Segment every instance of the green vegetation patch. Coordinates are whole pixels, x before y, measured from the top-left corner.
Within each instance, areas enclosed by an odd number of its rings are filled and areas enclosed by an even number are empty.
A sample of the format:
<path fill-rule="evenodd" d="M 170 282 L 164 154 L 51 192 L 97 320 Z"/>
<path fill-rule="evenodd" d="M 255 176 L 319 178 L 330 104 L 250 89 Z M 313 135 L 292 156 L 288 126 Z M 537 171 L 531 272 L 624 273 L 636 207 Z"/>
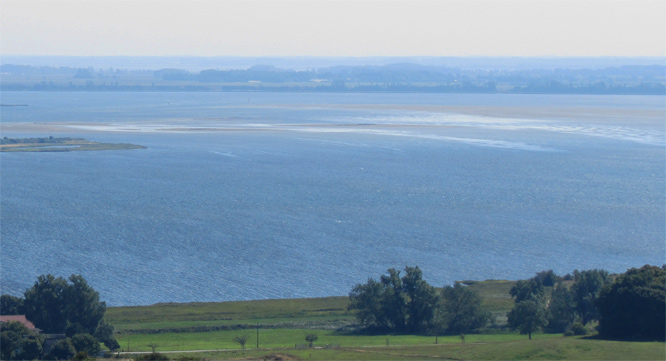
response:
<path fill-rule="evenodd" d="M 307 323 L 321 325 L 333 322 L 337 324 L 354 318 L 347 310 L 349 302 L 348 296 L 301 299 L 285 299 L 196 303 L 167 303 L 145 306 L 111 307 L 107 309 L 106 319 L 120 331 L 125 330 L 156 330 L 161 329 L 169 332 L 176 328 L 217 327 L 221 325 L 234 325 L 253 326 L 260 323 L 264 327 L 269 324 L 275 325 L 301 323 L 306 329 Z"/>
<path fill-rule="evenodd" d="M 5 137 L 0 140 L 0 151 L 5 152 L 60 152 L 83 151 L 116 150 L 145 149 L 145 146 L 123 143 L 103 143 L 86 140 L 87 139 L 65 137 L 55 138 L 51 136 L 50 137 L 30 138 L 9 138 Z"/>
<path fill-rule="evenodd" d="M 512 335 L 513 339 L 507 341 L 508 335 L 485 335 L 472 343 L 469 339 L 464 345 L 459 340 L 439 338 L 439 344 L 434 344 L 434 339 L 421 338 L 419 345 L 410 340 L 402 340 L 398 337 L 391 336 L 389 347 L 379 342 L 388 336 L 375 336 L 378 342 L 372 342 L 362 346 L 340 344 L 341 348 L 325 348 L 322 342 L 315 343 L 315 348 L 295 349 L 293 345 L 280 348 L 267 349 L 262 344 L 260 349 L 255 349 L 254 341 L 249 339 L 246 350 L 241 350 L 236 343 L 235 350 L 229 349 L 210 352 L 174 354 L 168 354 L 169 358 L 176 359 L 183 356 L 219 360 L 233 359 L 252 360 L 273 360 L 272 355 L 281 355 L 283 360 L 293 360 L 297 359 L 314 360 L 423 360 L 441 359 L 462 360 L 662 360 L 666 359 L 666 350 L 663 342 L 623 342 L 540 334 L 528 341 L 525 336 Z"/>

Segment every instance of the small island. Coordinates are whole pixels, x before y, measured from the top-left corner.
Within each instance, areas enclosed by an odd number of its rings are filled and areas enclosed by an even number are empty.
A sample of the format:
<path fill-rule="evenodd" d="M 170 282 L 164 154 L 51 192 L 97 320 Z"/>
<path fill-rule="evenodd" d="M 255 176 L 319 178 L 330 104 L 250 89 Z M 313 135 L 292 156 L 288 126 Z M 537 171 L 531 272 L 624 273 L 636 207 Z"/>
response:
<path fill-rule="evenodd" d="M 91 141 L 85 139 L 79 138 L 61 137 L 57 138 L 50 136 L 49 137 L 27 138 L 11 138 L 3 137 L 0 141 L 0 152 L 59 152 L 82 151 L 115 150 L 146 149 L 146 146 L 124 143 L 103 143 Z"/>

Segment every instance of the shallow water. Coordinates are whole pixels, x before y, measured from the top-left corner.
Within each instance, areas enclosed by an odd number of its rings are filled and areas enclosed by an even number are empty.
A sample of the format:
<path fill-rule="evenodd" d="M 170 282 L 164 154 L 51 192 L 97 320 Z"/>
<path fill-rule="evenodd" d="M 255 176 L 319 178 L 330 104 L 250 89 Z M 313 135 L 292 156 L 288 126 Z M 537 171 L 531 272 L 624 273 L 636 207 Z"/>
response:
<path fill-rule="evenodd" d="M 345 295 L 354 284 L 382 274 L 387 268 L 420 265 L 428 281 L 438 287 L 461 279 L 525 278 L 544 268 L 562 274 L 578 269 L 603 268 L 616 273 L 642 264 L 664 264 L 666 202 L 663 97 L 625 96 L 536 96 L 401 94 L 86 93 L 3 92 L 3 103 L 29 103 L 29 107 L 2 108 L 3 136 L 32 136 L 37 129 L 62 132 L 44 135 L 83 137 L 90 140 L 147 145 L 147 150 L 54 153 L 1 153 L 1 293 L 20 294 L 42 273 L 83 275 L 110 305 Z M 511 116 L 491 116 L 486 106 L 511 108 Z M 468 107 L 466 114 L 443 111 L 445 106 Z"/>

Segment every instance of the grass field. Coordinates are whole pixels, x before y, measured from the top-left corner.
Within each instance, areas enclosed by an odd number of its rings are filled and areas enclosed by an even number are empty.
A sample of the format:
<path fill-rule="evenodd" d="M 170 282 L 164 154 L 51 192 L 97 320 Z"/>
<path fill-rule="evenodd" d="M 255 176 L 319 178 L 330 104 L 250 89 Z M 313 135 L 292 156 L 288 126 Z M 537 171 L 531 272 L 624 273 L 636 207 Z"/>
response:
<path fill-rule="evenodd" d="M 534 334 L 531 342 L 525 335 L 509 332 L 501 326 L 506 319 L 505 315 L 514 304 L 508 292 L 515 282 L 490 280 L 480 282 L 466 281 L 469 287 L 479 292 L 483 299 L 483 304 L 495 317 L 494 333 L 465 335 L 465 344 L 458 336 L 368 335 L 338 331 L 342 327 L 353 325 L 354 317 L 347 309 L 349 302 L 348 297 L 266 300 L 211 303 L 159 304 L 150 306 L 112 307 L 107 310 L 107 320 L 116 327 L 118 340 L 123 351 L 150 352 L 151 345 L 157 345 L 156 352 L 169 352 L 168 356 L 175 359 L 181 356 L 204 358 L 208 360 L 240 359 L 245 360 L 421 360 L 441 359 L 462 360 L 666 360 L 665 344 L 661 342 L 618 342 L 576 337 L 564 337 L 560 334 Z M 300 348 L 306 343 L 305 334 L 313 332 L 320 336 L 313 348 Z M 241 335 L 249 336 L 245 351 L 232 338 Z M 208 349 L 214 351 L 178 353 Z"/>
<path fill-rule="evenodd" d="M 183 356 L 204 358 L 208 360 L 268 360 L 272 359 L 293 360 L 426 360 L 438 359 L 459 360 L 662 360 L 666 359 L 665 343 L 657 342 L 627 342 L 596 340 L 577 337 L 537 337 L 530 341 L 525 338 L 506 341 L 493 340 L 491 335 L 485 342 L 475 343 L 467 341 L 463 344 L 459 342 L 416 344 L 389 346 L 342 347 L 335 349 L 314 348 L 310 349 L 276 348 L 249 349 L 244 351 L 239 349 L 213 352 L 189 353 L 172 353 L 168 357 L 176 358 Z"/>

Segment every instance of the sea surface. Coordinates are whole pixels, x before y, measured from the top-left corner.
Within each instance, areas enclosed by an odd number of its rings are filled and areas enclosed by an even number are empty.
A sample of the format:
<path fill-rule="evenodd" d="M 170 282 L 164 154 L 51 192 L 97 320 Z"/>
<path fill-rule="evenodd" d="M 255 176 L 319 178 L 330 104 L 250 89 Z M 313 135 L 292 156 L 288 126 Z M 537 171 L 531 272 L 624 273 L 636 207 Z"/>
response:
<path fill-rule="evenodd" d="M 562 275 L 576 270 L 602 268 L 615 273 L 646 264 L 664 265 L 666 253 L 666 162 L 665 99 L 660 96 L 379 94 L 221 93 L 2 92 L 1 103 L 28 105 L 1 108 L 2 137 L 70 136 L 105 142 L 141 144 L 148 149 L 116 151 L 37 153 L 0 153 L 0 285 L 2 294 L 21 295 L 42 274 L 83 275 L 109 305 L 143 305 L 164 302 L 216 301 L 346 295 L 353 285 L 384 274 L 387 269 L 418 265 L 429 283 L 441 287 L 457 280 L 522 279 L 549 268 Z"/>

